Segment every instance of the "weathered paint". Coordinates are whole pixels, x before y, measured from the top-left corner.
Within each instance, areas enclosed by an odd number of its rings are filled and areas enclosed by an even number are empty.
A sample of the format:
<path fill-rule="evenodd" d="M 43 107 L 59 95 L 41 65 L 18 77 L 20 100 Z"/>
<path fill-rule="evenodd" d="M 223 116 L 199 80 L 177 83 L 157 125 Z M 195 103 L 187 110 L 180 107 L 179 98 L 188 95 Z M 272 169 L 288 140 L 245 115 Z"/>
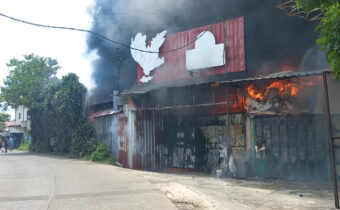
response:
<path fill-rule="evenodd" d="M 126 117 L 119 117 L 118 120 L 118 133 L 119 145 L 118 162 L 121 164 L 125 167 L 129 167 L 128 162 L 128 157 L 129 149 L 128 151 L 129 145 L 129 140 L 127 132 L 127 126 L 128 118 Z"/>
<path fill-rule="evenodd" d="M 287 116 L 263 116 L 253 119 L 254 123 L 254 134 L 257 146 L 265 145 L 265 150 L 256 153 L 256 175 L 267 177 L 310 180 L 317 179 L 323 179 L 328 177 L 328 155 L 327 143 L 324 136 L 325 130 L 324 125 L 317 122 L 322 121 L 322 116 L 306 114 L 305 115 Z"/>
<path fill-rule="evenodd" d="M 159 51 L 166 51 L 186 45 L 191 42 L 192 43 L 185 47 L 176 51 L 168 53 L 160 53 L 160 57 L 165 57 L 165 64 L 154 70 L 151 74 L 153 78 L 149 83 L 158 83 L 175 80 L 190 79 L 194 79 L 198 77 L 242 71 L 246 70 L 245 55 L 244 30 L 244 17 L 240 17 L 231 20 L 197 28 L 190 30 L 177 33 L 166 37 L 166 41 Z M 186 69 L 186 51 L 191 50 L 195 48 L 195 42 L 193 42 L 197 37 L 202 31 L 209 31 L 213 33 L 216 39 L 216 44 L 225 43 L 226 52 L 227 60 L 226 58 L 227 67 L 221 66 L 207 69 L 196 72 L 191 72 Z M 144 76 L 143 70 L 138 64 L 137 71 L 137 76 L 138 84 L 141 85 L 140 79 Z"/>
<path fill-rule="evenodd" d="M 96 137 L 98 141 L 100 141 L 105 142 L 110 149 L 115 158 L 118 158 L 118 150 L 117 129 L 117 115 L 113 115 L 112 114 L 108 115 L 101 115 L 103 116 L 93 118 L 92 124 L 95 129 L 96 133 Z"/>
<path fill-rule="evenodd" d="M 138 147 L 135 148 L 134 157 L 135 155 L 135 166 L 142 169 L 147 170 L 157 170 L 161 169 L 162 144 L 163 140 L 162 134 L 163 130 L 162 125 L 162 116 L 161 112 L 156 110 L 146 111 L 138 110 L 136 116 L 136 140 L 138 143 Z M 138 161 L 137 157 L 141 157 Z"/>
<path fill-rule="evenodd" d="M 247 176 L 246 171 L 247 169 L 246 162 L 250 158 L 246 156 L 247 147 L 245 139 L 246 138 L 245 127 L 246 125 L 244 117 L 242 114 L 231 114 L 229 115 L 223 115 L 218 118 L 226 123 L 224 125 L 212 126 L 207 126 L 201 127 L 201 131 L 202 130 L 206 139 L 207 148 L 207 166 L 210 171 L 214 174 L 216 169 L 221 169 L 224 175 L 228 174 L 229 170 L 228 162 L 232 154 L 237 171 L 237 176 L 242 177 Z"/>
<path fill-rule="evenodd" d="M 127 125 L 127 135 L 129 140 L 128 151 L 129 151 L 128 156 L 128 162 L 129 168 L 133 168 L 136 169 L 136 167 L 134 163 L 134 159 L 136 152 L 138 149 L 139 145 L 136 139 L 135 130 L 136 132 L 135 123 L 135 111 L 130 109 L 128 109 L 126 110 L 128 118 Z"/>

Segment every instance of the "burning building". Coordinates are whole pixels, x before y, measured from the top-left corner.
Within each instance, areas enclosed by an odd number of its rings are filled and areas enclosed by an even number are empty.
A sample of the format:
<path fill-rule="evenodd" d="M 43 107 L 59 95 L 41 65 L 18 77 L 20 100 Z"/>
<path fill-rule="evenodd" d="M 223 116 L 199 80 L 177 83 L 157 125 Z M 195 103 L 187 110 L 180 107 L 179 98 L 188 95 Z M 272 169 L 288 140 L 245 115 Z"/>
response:
<path fill-rule="evenodd" d="M 128 31 L 117 37 L 131 42 L 130 52 L 121 52 L 127 56 L 117 67 L 120 80 L 120 103 L 114 102 L 116 108 L 110 115 L 112 119 L 111 145 L 119 163 L 125 167 L 147 170 L 170 170 L 197 171 L 228 176 L 248 177 L 257 176 L 290 179 L 330 179 L 330 149 L 328 140 L 326 118 L 324 114 L 323 76 L 328 68 L 323 56 L 315 47 L 315 35 L 312 24 L 288 17 L 283 13 L 275 9 L 275 1 L 246 1 L 229 1 L 229 7 L 220 1 L 221 8 L 208 10 L 196 5 L 196 12 L 207 11 L 190 24 L 189 18 L 171 12 L 169 8 L 154 4 L 164 10 L 165 21 L 173 22 L 177 18 L 183 17 L 184 26 L 149 32 L 145 36 L 141 25 L 127 24 Z M 104 54 L 98 62 L 105 63 L 110 56 L 104 52 L 109 48 L 102 43 L 97 47 L 99 55 Z M 225 19 L 213 22 L 209 17 L 213 12 L 223 11 L 229 15 Z M 97 27 L 105 25 L 102 20 L 107 11 L 103 8 L 97 11 L 100 15 Z M 340 111 L 334 105 L 333 116 L 335 122 Z M 113 87 L 99 86 L 99 90 L 106 87 L 107 95 L 111 95 Z M 115 34 L 119 27 L 105 28 Z M 118 2 L 115 6 L 119 9 L 126 4 Z M 336 90 L 338 86 L 335 81 L 330 90 Z M 94 48 L 96 40 L 91 39 L 89 44 Z M 100 130 L 99 121 L 99 115 L 95 130 Z M 99 99 L 103 92 L 92 97 Z M 338 127 L 334 124 L 334 132 L 339 132 Z M 109 77 L 112 83 L 117 75 Z M 112 66 L 115 66 L 114 57 L 111 58 Z M 127 20 L 114 16 L 122 22 Z M 107 71 L 100 78 L 106 78 Z M 95 74 L 101 74 L 99 68 Z M 151 21 L 146 18 L 145 23 Z"/>

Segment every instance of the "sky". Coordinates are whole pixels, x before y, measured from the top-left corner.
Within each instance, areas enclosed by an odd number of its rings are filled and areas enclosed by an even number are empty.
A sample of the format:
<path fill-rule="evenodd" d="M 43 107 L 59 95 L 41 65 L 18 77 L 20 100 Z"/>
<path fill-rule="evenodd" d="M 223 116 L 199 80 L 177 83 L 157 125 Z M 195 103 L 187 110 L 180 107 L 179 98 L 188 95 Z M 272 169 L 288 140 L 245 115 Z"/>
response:
<path fill-rule="evenodd" d="M 6 65 L 11 58 L 22 58 L 22 55 L 33 53 L 45 57 L 50 57 L 57 59 L 61 68 L 56 76 L 59 78 L 70 72 L 74 72 L 80 77 L 80 81 L 89 89 L 96 87 L 91 78 L 91 71 L 92 73 L 91 63 L 96 57 L 96 52 L 88 53 L 87 49 L 86 40 L 87 34 L 83 32 L 53 29 L 41 28 L 17 22 L 1 17 L 0 18 L 0 86 L 3 85 L 3 80 L 9 71 Z M 0 12 L 4 14 L 36 23 L 50 25 L 72 27 L 84 29 L 90 29 L 92 18 L 88 12 L 94 2 L 91 0 L 79 0 L 75 1 L 65 0 L 0 0 Z"/>

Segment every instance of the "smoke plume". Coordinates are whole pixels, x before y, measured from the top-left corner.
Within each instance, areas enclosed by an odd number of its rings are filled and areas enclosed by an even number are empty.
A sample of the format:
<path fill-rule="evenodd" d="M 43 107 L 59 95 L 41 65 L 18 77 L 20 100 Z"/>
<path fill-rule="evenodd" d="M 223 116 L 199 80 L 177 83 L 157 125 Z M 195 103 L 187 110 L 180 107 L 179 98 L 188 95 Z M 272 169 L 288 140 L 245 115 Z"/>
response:
<path fill-rule="evenodd" d="M 168 30 L 167 35 L 181 31 L 230 19 L 241 16 L 245 16 L 245 37 L 247 72 L 248 76 L 272 73 L 283 69 L 288 70 L 298 69 L 304 58 L 306 52 L 311 53 L 308 49 L 313 49 L 317 35 L 315 28 L 316 23 L 308 22 L 298 17 L 288 17 L 285 13 L 275 7 L 278 1 L 272 0 L 161 0 L 97 0 L 91 11 L 94 21 L 91 29 L 112 39 L 130 45 L 131 37 L 140 31 L 150 38 L 163 30 Z M 99 57 L 93 64 L 94 68 L 93 78 L 97 85 L 90 99 L 90 103 L 96 103 L 110 100 L 114 86 L 114 80 L 117 70 L 120 74 L 119 87 L 121 91 L 132 87 L 137 82 L 136 69 L 136 64 L 131 57 L 129 49 L 116 45 L 93 36 L 89 36 L 88 41 L 89 51 L 96 50 Z M 308 67 L 314 70 L 314 64 L 309 62 Z M 320 69 L 320 63 L 315 63 L 316 67 Z"/>

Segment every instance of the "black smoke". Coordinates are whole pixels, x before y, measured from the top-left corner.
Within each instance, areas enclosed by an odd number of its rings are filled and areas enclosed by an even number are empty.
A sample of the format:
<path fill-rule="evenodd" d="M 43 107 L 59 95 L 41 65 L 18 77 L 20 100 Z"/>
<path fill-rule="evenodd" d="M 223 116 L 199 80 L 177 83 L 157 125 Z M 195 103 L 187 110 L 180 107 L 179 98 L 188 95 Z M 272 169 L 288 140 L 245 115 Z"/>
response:
<path fill-rule="evenodd" d="M 146 34 L 150 38 L 164 29 L 168 30 L 168 35 L 177 32 L 241 16 L 245 16 L 245 34 L 247 74 L 251 76 L 276 72 L 285 67 L 299 68 L 306 59 L 305 54 L 315 47 L 316 34 L 315 27 L 317 23 L 309 22 L 297 17 L 289 17 L 282 11 L 274 7 L 280 2 L 275 0 L 150 0 L 97 0 L 91 11 L 94 21 L 91 29 L 112 39 L 129 45 L 132 36 L 139 32 Z M 94 68 L 93 77 L 97 85 L 91 97 L 90 104 L 109 100 L 113 90 L 115 75 L 118 69 L 120 73 L 120 80 L 119 84 L 120 90 L 129 89 L 136 83 L 136 64 L 131 57 L 129 49 L 111 43 L 90 35 L 88 39 L 88 47 L 90 51 L 96 50 L 99 57 L 93 64 Z M 308 63 L 308 69 L 314 70 L 313 64 Z M 123 61 L 117 63 L 117 57 Z M 318 68 L 321 66 L 316 64 Z"/>

